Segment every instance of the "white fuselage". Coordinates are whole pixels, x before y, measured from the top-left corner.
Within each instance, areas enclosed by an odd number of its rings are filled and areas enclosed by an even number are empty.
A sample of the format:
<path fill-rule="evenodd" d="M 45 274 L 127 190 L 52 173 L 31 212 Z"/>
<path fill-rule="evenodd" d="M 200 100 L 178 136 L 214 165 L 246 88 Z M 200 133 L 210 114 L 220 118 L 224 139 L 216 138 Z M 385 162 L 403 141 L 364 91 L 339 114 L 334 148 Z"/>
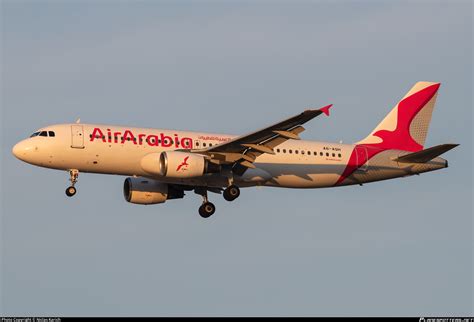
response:
<path fill-rule="evenodd" d="M 60 124 L 46 127 L 37 131 L 54 132 L 54 136 L 34 136 L 20 142 L 14 147 L 13 152 L 19 159 L 32 164 L 48 168 L 65 170 L 76 169 L 82 172 L 149 177 L 163 182 L 197 186 L 226 187 L 228 178 L 220 174 L 207 174 L 196 178 L 174 179 L 152 175 L 142 169 L 141 162 L 142 158 L 151 153 L 182 149 L 203 149 L 223 143 L 236 137 L 231 135 L 169 130 L 140 128 L 91 124 Z M 299 140 L 289 140 L 274 149 L 275 155 L 263 154 L 254 161 L 255 169 L 248 169 L 243 175 L 234 177 L 235 183 L 242 187 L 259 185 L 294 188 L 310 188 L 331 187 L 336 185 L 358 184 L 408 175 L 438 169 L 446 166 L 444 159 L 437 158 L 433 164 L 426 164 L 422 167 L 401 165 L 391 159 L 395 156 L 399 156 L 403 151 L 389 150 L 378 153 L 377 157 L 361 166 L 341 183 L 340 178 L 350 162 L 350 158 L 355 149 L 361 149 L 360 153 L 367 154 L 366 149 L 355 145 Z"/>

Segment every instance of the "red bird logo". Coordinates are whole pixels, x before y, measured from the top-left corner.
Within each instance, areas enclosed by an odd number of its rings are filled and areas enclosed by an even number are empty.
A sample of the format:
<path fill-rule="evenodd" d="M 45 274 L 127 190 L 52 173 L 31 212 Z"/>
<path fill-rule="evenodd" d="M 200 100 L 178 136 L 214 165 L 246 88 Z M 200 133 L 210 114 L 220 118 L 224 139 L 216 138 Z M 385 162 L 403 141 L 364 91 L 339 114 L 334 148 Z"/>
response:
<path fill-rule="evenodd" d="M 183 162 L 179 165 L 178 166 L 176 170 L 178 172 L 183 168 L 183 171 L 188 169 L 187 168 L 187 166 L 189 166 L 189 163 L 188 165 L 187 160 L 189 159 L 189 156 L 188 156 L 184 158 Z M 186 168 L 184 168 L 182 167 L 186 167 Z"/>

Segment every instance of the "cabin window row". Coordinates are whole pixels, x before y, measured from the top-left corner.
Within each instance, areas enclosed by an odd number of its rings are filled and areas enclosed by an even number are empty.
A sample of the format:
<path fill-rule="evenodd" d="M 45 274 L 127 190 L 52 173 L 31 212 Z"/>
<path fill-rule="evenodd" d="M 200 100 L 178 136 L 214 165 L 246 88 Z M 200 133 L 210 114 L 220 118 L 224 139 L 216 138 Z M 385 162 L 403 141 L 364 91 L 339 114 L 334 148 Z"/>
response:
<path fill-rule="evenodd" d="M 277 154 L 278 153 L 281 153 L 298 154 L 312 156 L 310 155 L 318 156 L 318 152 L 316 151 L 295 150 L 289 149 L 276 149 Z M 323 152 L 319 152 L 319 156 L 324 156 L 330 157 L 328 156 L 336 157 L 336 155 L 340 158 L 342 157 L 341 153 L 335 153 Z"/>
<path fill-rule="evenodd" d="M 196 147 L 200 146 L 200 143 L 196 141 L 195 143 Z M 207 145 L 204 141 L 202 144 L 203 147 L 206 147 Z M 214 145 L 212 143 L 208 143 L 208 146 L 211 147 Z"/>
<path fill-rule="evenodd" d="M 312 155 L 317 156 L 318 152 L 314 151 L 310 151 L 286 149 L 276 149 L 277 154 L 278 153 L 283 153 L 296 154 L 308 155 L 308 156 Z M 336 153 L 332 153 L 326 152 L 325 154 L 327 157 L 332 156 L 332 157 L 336 157 Z M 202 146 L 205 147 L 207 146 L 212 147 L 212 143 L 207 144 L 203 141 Z M 106 139 L 106 136 L 97 136 L 94 138 L 99 139 Z M 115 136 L 113 140 L 123 140 L 123 137 L 119 137 Z M 200 143 L 196 141 L 194 146 L 199 147 Z M 40 135 L 42 134 L 38 134 L 41 132 L 38 132 L 31 135 L 33 136 Z M 54 136 L 54 132 L 50 131 L 49 130 L 50 136 Z M 325 156 L 323 152 L 319 152 L 320 157 L 321 156 Z M 340 152 L 337 155 L 339 158 L 342 157 Z M 128 141 L 132 141 L 131 137 L 126 139 Z M 112 141 L 112 139 L 111 135 L 107 138 Z M 136 137 L 132 140 L 137 143 L 137 141 Z M 162 144 L 161 143 L 161 139 L 158 139 L 158 143 Z M 170 144 L 174 144 L 173 140 L 171 140 Z M 90 134 L 90 138 L 92 138 L 92 134 Z M 144 140 L 140 140 L 141 143 Z M 165 143 L 168 144 L 167 140 Z M 47 131 L 43 131 L 42 133 Z M 41 136 L 45 136 L 47 135 L 43 135 Z"/>

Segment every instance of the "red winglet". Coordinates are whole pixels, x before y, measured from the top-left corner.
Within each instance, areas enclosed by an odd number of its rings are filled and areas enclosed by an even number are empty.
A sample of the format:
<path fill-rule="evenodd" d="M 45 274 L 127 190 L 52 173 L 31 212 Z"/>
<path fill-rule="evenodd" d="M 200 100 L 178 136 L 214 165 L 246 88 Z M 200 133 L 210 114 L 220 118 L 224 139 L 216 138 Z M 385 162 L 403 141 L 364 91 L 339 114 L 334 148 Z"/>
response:
<path fill-rule="evenodd" d="M 333 105 L 334 104 L 329 104 L 331 105 L 328 105 L 319 109 L 322 112 L 326 115 L 329 116 L 329 110 Z"/>

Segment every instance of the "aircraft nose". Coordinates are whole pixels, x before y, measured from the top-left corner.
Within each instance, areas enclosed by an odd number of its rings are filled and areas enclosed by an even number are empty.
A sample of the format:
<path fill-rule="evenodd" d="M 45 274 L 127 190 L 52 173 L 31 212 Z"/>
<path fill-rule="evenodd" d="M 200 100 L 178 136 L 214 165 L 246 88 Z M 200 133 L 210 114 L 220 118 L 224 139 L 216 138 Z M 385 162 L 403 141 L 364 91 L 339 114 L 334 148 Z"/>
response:
<path fill-rule="evenodd" d="M 21 147 L 20 143 L 17 143 L 12 149 L 12 153 L 15 157 L 19 158 L 19 156 L 21 153 Z"/>
<path fill-rule="evenodd" d="M 31 144 L 28 143 L 30 142 L 25 142 L 28 140 L 23 140 L 16 144 L 12 149 L 12 154 L 17 158 L 23 161 L 25 160 L 29 152 L 31 152 L 32 148 Z"/>

